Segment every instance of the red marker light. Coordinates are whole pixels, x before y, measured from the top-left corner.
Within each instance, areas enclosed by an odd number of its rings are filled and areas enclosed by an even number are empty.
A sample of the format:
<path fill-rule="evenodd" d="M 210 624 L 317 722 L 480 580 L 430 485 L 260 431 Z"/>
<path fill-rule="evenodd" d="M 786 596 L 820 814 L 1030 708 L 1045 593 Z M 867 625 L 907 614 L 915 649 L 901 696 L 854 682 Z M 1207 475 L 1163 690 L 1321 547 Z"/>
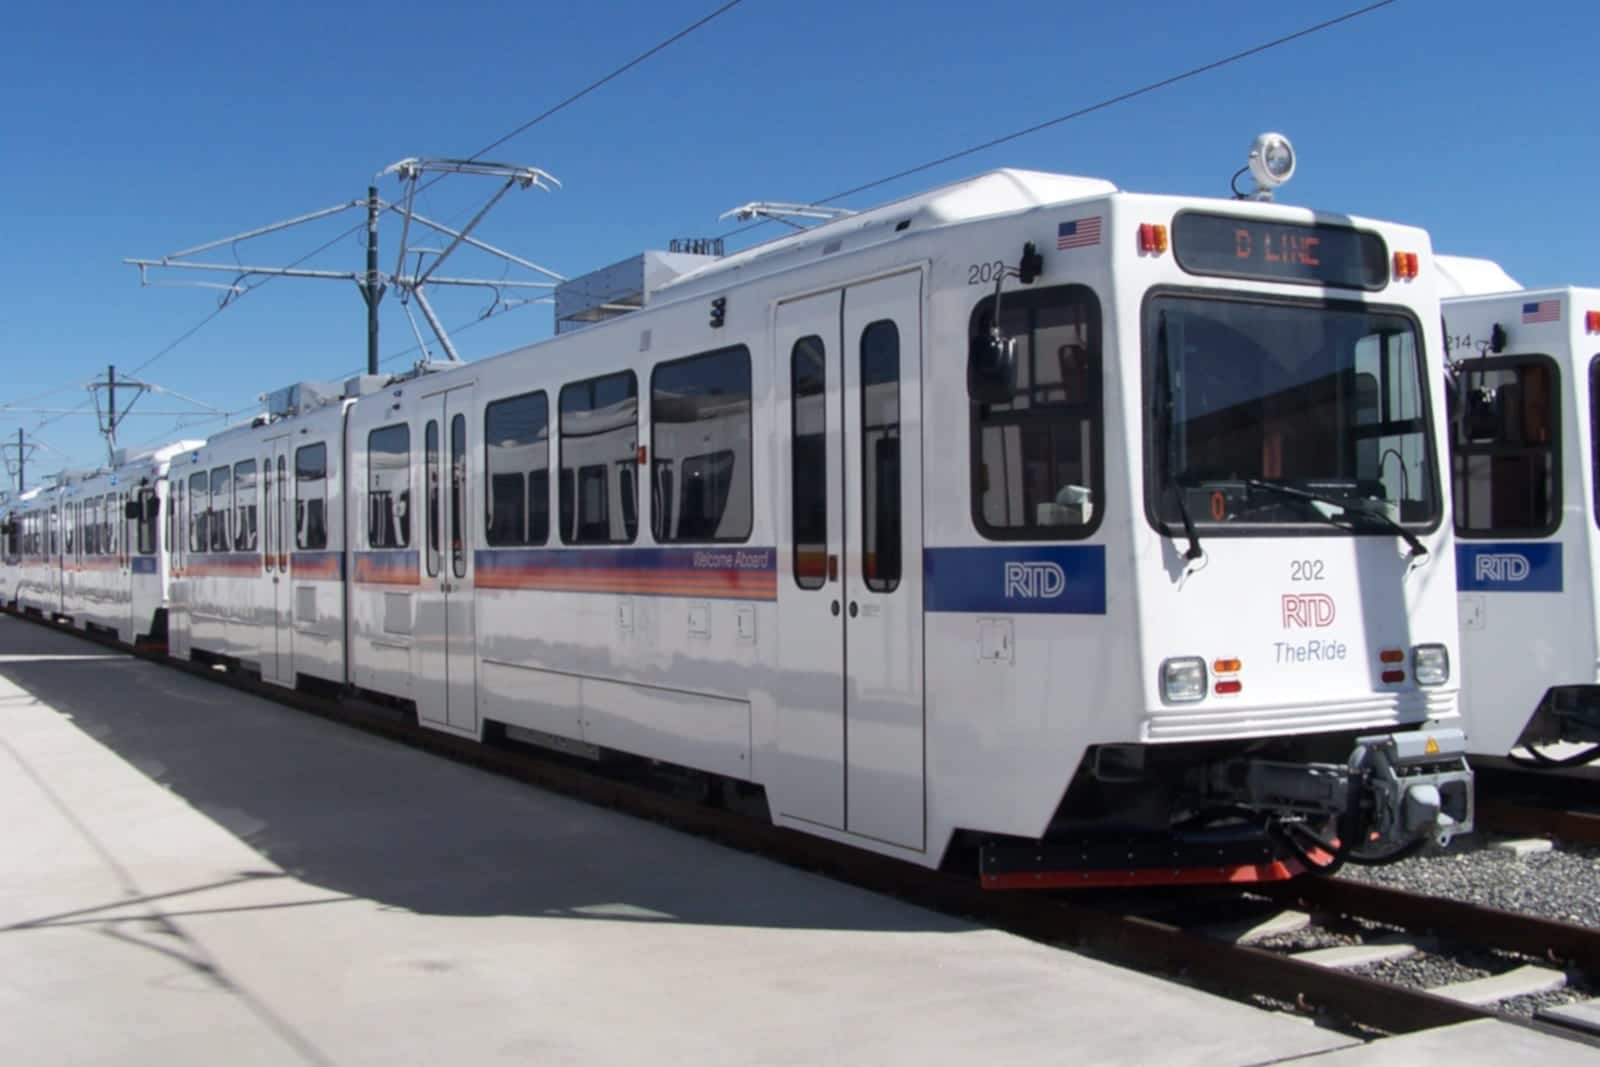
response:
<path fill-rule="evenodd" d="M 1381 662 L 1387 664 L 1404 662 L 1405 654 L 1403 650 L 1393 649 L 1385 649 L 1380 652 L 1380 658 Z"/>
<path fill-rule="evenodd" d="M 1600 333 L 1600 311 L 1591 311 L 1586 312 L 1585 319 L 1587 333 Z"/>
<path fill-rule="evenodd" d="M 1417 253 L 1397 251 L 1394 255 L 1394 274 L 1397 279 L 1413 279 L 1417 277 L 1419 272 L 1419 258 Z"/>
<path fill-rule="evenodd" d="M 1242 682 L 1236 679 L 1231 679 L 1227 680 L 1220 680 L 1215 683 L 1214 689 L 1217 694 L 1224 695 L 1236 694 L 1242 691 Z"/>
<path fill-rule="evenodd" d="M 1168 239 L 1167 226 L 1160 224 L 1140 224 L 1139 229 L 1139 243 L 1141 252 L 1158 255 L 1164 253 L 1168 247 Z"/>
<path fill-rule="evenodd" d="M 1388 683 L 1394 683 L 1403 682 L 1406 676 L 1404 670 L 1387 670 L 1382 673 L 1381 677 L 1383 682 Z"/>

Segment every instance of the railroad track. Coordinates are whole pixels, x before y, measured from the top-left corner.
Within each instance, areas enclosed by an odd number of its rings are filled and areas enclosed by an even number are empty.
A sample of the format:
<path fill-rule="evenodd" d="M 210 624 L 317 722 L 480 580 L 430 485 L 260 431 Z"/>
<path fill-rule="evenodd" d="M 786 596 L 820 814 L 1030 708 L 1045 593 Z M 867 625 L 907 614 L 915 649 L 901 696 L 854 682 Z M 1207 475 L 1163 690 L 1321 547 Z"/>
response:
<path fill-rule="evenodd" d="M 1113 896 L 985 891 L 973 877 L 933 871 L 801 834 L 696 800 L 685 800 L 636 783 L 578 768 L 571 760 L 533 757 L 525 746 L 484 745 L 418 727 L 408 713 L 358 700 L 328 698 L 260 683 L 249 671 L 169 659 L 158 649 L 129 650 L 111 639 L 31 616 L 19 616 L 95 643 L 504 776 L 670 826 L 850 884 L 1150 973 L 1165 974 L 1228 998 L 1280 1006 L 1364 1037 L 1399 1034 L 1498 1016 L 1493 1010 L 1252 946 L 1219 940 L 1175 922 L 1116 909 Z M 1560 923 L 1511 915 L 1526 952 L 1571 953 L 1568 936 L 1594 933 Z M 1352 907 L 1335 880 L 1313 879 L 1275 891 L 1275 900 L 1325 908 Z M 1600 980 L 1600 942 L 1584 942 L 1580 955 L 1559 955 Z M 1447 902 L 1422 897 L 1426 904 L 1466 927 L 1470 920 Z M 1561 1027 L 1525 1021 L 1532 1027 L 1600 1046 L 1600 1041 Z"/>
<path fill-rule="evenodd" d="M 1476 817 L 1480 828 L 1502 834 L 1552 837 L 1586 847 L 1600 847 L 1600 765 L 1560 770 L 1541 770 L 1494 762 L 1475 767 L 1478 795 Z"/>

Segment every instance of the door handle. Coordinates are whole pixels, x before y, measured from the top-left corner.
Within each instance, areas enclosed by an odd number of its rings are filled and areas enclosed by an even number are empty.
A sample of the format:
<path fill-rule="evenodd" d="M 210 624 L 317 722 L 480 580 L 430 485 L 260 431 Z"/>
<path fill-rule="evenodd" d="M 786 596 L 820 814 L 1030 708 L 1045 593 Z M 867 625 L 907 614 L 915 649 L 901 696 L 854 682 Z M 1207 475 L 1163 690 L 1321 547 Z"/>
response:
<path fill-rule="evenodd" d="M 834 617 L 839 616 L 841 608 L 839 600 L 833 600 L 831 604 L 831 612 Z"/>
<path fill-rule="evenodd" d="M 858 606 L 855 601 L 851 601 L 849 605 L 849 616 L 852 618 L 856 618 L 858 614 Z"/>

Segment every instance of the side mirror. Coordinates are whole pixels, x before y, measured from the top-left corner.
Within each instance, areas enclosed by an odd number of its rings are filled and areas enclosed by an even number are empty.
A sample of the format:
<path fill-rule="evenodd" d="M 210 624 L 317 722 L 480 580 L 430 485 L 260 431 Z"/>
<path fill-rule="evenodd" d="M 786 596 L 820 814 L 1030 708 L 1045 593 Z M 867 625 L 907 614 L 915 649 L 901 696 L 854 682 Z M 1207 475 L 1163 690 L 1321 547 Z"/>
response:
<path fill-rule="evenodd" d="M 1016 338 L 989 332 L 973 338 L 969 348 L 968 387 L 971 398 L 977 403 L 988 404 L 1007 403 L 1013 399 L 1016 388 Z"/>

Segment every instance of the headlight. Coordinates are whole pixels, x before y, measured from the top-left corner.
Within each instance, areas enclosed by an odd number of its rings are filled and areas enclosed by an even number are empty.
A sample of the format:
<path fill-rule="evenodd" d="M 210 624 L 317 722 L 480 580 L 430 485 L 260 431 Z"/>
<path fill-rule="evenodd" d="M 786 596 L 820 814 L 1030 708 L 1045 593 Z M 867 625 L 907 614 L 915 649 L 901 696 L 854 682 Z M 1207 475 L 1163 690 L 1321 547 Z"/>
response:
<path fill-rule="evenodd" d="M 1186 703 L 1200 701 L 1206 695 L 1207 673 L 1205 662 L 1201 657 L 1179 657 L 1165 660 L 1161 668 L 1161 685 L 1163 698 L 1169 703 Z"/>
<path fill-rule="evenodd" d="M 1451 675 L 1447 648 L 1439 643 L 1414 646 L 1412 654 L 1413 676 L 1420 685 L 1440 685 L 1446 683 Z"/>

